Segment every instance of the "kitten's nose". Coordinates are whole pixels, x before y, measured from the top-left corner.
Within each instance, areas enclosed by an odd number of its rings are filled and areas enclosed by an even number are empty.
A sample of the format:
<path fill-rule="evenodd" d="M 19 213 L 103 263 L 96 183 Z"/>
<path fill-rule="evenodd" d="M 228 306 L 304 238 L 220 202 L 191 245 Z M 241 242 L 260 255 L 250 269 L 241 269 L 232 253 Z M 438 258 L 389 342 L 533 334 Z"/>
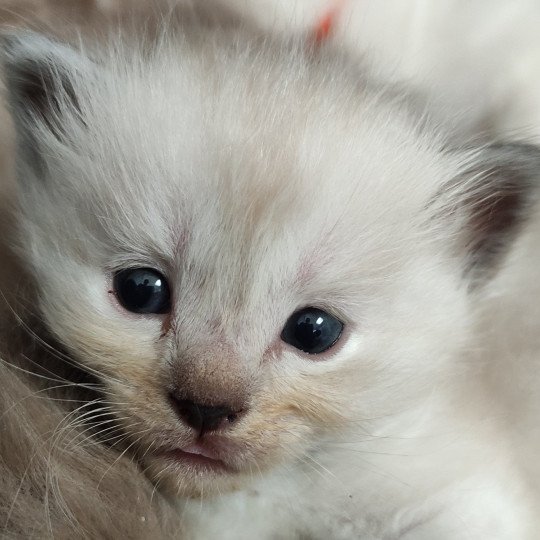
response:
<path fill-rule="evenodd" d="M 197 431 L 202 435 L 207 432 L 217 430 L 235 422 L 243 411 L 239 410 L 234 410 L 227 405 L 211 406 L 196 403 L 190 400 L 179 399 L 172 394 L 170 395 L 173 407 L 182 420 Z"/>

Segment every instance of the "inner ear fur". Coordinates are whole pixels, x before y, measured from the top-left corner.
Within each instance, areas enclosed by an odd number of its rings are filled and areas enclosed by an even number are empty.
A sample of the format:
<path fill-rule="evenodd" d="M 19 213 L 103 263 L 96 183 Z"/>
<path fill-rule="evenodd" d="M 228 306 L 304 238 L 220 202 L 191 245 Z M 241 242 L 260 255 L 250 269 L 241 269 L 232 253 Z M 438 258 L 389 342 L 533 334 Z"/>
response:
<path fill-rule="evenodd" d="M 535 210 L 540 186 L 540 147 L 531 144 L 517 143 L 493 143 L 480 150 L 470 166 L 456 179 L 444 189 L 450 204 L 462 218 L 464 230 L 460 232 L 460 248 L 466 256 L 465 274 L 477 280 L 491 274 L 496 270 L 524 224 Z"/>
<path fill-rule="evenodd" d="M 27 162 L 31 162 L 36 169 L 43 167 L 40 148 L 40 140 L 47 132 L 60 140 L 64 140 L 64 117 L 67 112 L 78 119 L 84 124 L 72 77 L 85 67 L 86 62 L 77 51 L 71 47 L 30 31 L 22 31 L 3 35 L 0 39 L 2 65 L 7 94 L 7 101 L 18 136 L 19 146 Z"/>

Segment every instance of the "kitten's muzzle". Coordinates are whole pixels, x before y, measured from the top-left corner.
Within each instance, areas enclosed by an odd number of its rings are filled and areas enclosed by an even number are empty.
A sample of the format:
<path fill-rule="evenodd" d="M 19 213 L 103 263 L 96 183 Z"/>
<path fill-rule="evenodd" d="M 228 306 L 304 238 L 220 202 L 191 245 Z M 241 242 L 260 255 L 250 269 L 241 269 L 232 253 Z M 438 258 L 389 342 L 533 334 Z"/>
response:
<path fill-rule="evenodd" d="M 226 428 L 238 420 L 243 413 L 243 409 L 235 409 L 227 405 L 210 406 L 185 399 L 180 399 L 172 392 L 169 397 L 174 410 L 183 422 L 195 429 L 200 436 L 208 432 Z"/>

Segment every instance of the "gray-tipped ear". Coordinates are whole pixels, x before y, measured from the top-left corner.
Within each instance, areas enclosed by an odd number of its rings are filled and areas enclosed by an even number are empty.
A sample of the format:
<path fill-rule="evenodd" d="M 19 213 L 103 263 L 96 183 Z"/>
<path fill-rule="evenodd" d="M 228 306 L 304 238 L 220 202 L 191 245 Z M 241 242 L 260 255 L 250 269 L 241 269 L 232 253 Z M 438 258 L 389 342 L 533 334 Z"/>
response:
<path fill-rule="evenodd" d="M 22 150 L 33 154 L 32 158 L 37 159 L 39 152 L 39 142 L 38 131 L 44 128 L 50 132 L 57 138 L 61 138 L 63 134 L 63 116 L 67 113 L 81 118 L 80 109 L 73 79 L 87 61 L 80 54 L 70 47 L 32 32 L 25 31 L 2 36 L 0 41 L 2 49 L 1 55 L 5 82 L 7 90 L 7 100 L 15 125 Z"/>
<path fill-rule="evenodd" d="M 528 144 L 514 143 L 496 143 L 483 148 L 475 158 L 474 163 L 459 178 L 445 189 L 446 194 L 450 196 L 452 207 L 464 210 L 464 235 L 461 235 L 461 248 L 466 254 L 466 274 L 476 282 L 493 273 L 523 226 L 537 208 L 540 192 L 540 147 Z"/>

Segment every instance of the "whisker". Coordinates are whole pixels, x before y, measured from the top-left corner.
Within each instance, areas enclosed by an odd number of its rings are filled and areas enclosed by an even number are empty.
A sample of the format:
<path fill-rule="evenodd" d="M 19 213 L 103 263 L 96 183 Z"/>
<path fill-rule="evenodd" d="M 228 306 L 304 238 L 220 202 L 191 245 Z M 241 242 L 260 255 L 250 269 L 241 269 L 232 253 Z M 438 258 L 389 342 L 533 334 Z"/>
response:
<path fill-rule="evenodd" d="M 127 383 L 116 378 L 101 372 L 89 366 L 84 365 L 73 358 L 55 348 L 45 340 L 32 329 L 28 325 L 11 305 L 2 291 L 0 289 L 0 294 L 9 310 L 23 330 L 29 334 L 34 340 L 42 346 L 55 358 L 77 369 L 81 369 L 101 379 L 112 381 L 117 384 L 130 387 Z"/>
<path fill-rule="evenodd" d="M 142 439 L 142 436 L 135 440 L 123 450 L 123 451 L 108 468 L 102 476 L 98 483 L 97 487 L 98 489 L 101 484 L 101 483 L 105 477 L 112 468 L 128 451 Z M 148 428 L 145 432 L 150 430 Z"/>

